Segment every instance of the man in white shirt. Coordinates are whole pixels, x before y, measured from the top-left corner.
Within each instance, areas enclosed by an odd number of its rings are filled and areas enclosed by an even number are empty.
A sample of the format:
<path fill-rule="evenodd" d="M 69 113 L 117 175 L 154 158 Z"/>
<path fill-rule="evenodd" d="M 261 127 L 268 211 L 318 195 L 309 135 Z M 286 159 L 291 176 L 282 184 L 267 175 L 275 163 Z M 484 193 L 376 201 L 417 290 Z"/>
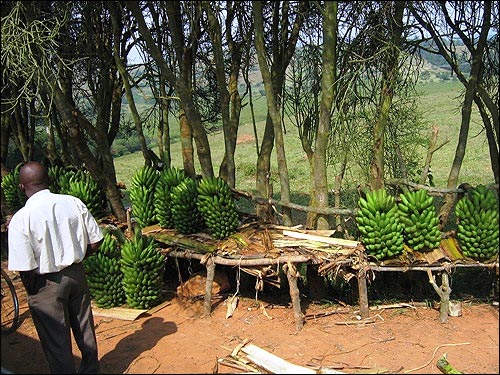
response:
<path fill-rule="evenodd" d="M 91 298 L 82 262 L 84 258 L 97 250 L 103 239 L 103 235 L 96 221 L 82 201 L 70 195 L 54 194 L 49 191 L 49 179 L 46 167 L 36 162 L 27 162 L 20 170 L 20 187 L 28 198 L 25 206 L 15 213 L 8 226 L 8 269 L 19 272 L 24 286 L 28 294 L 29 309 L 51 372 L 67 374 L 75 373 L 75 366 L 72 352 L 71 331 L 82 355 L 78 373 L 99 373 L 98 351 L 91 305 Z"/>

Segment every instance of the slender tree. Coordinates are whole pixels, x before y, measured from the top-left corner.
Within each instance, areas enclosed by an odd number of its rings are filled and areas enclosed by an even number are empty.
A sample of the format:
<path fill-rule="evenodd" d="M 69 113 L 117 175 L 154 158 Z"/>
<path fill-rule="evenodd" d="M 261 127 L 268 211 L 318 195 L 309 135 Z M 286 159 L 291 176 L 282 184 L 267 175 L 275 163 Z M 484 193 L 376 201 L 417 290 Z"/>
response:
<path fill-rule="evenodd" d="M 397 77 L 399 70 L 399 56 L 402 45 L 403 17 L 405 6 L 405 1 L 394 1 L 392 7 L 391 12 L 387 13 L 388 18 L 389 40 L 388 44 L 385 46 L 386 52 L 383 57 L 386 62 L 382 72 L 382 84 L 380 93 L 379 114 L 377 119 L 374 124 L 373 133 L 373 158 L 371 164 L 371 189 L 377 189 L 384 188 L 384 137 L 391 107 L 395 92 Z"/>
<path fill-rule="evenodd" d="M 116 2 L 109 3 L 113 37 L 113 54 L 116 66 L 122 80 L 126 97 L 130 111 L 135 127 L 137 137 L 146 165 L 153 166 L 153 161 L 147 143 L 146 137 L 144 133 L 142 125 L 143 121 L 136 105 L 132 90 L 131 77 L 126 65 L 126 57 L 127 53 L 122 51 L 122 47 L 120 42 L 124 33 L 124 23 L 122 18 L 127 16 L 118 7 Z"/>
<path fill-rule="evenodd" d="M 246 8 L 248 4 L 244 2 L 213 2 L 203 1 L 203 8 L 207 16 L 207 29 L 209 33 L 213 50 L 213 58 L 215 73 L 220 101 L 220 107 L 225 145 L 225 153 L 219 169 L 219 176 L 226 180 L 231 187 L 235 187 L 235 162 L 234 158 L 238 129 L 239 119 L 242 106 L 242 99 L 238 90 L 238 83 L 243 62 L 242 58 L 243 48 L 250 48 L 248 41 L 252 25 L 249 21 Z M 224 9 L 221 5 L 226 4 Z"/>
<path fill-rule="evenodd" d="M 290 191 L 288 171 L 284 149 L 283 131 L 280 111 L 282 107 L 282 94 L 286 70 L 294 53 L 301 28 L 309 8 L 309 2 L 300 2 L 296 9 L 291 2 L 276 2 L 266 3 L 270 8 L 264 10 L 261 2 L 253 2 L 254 27 L 255 31 L 255 44 L 260 68 L 265 88 L 268 108 L 268 113 L 257 163 L 256 190 L 259 195 L 266 198 L 272 197 L 272 188 L 269 181 L 270 177 L 270 157 L 275 143 L 279 173 L 281 198 L 285 203 L 290 201 Z M 268 211 L 266 207 L 257 207 L 257 214 L 265 219 L 272 217 L 272 213 Z M 282 211 L 284 224 L 289 224 L 291 220 L 291 210 L 285 207 Z M 269 48 L 272 52 L 271 65 L 267 61 L 267 52 Z M 266 44 L 266 35 L 270 40 L 270 44 Z M 267 19 L 268 14 L 271 18 Z"/>
<path fill-rule="evenodd" d="M 5 82 L 26 82 L 22 89 L 16 96 L 10 96 L 16 105 L 21 98 L 34 98 L 41 103 L 54 103 L 48 109 L 57 111 L 60 122 L 60 133 L 67 134 L 68 146 L 72 147 L 74 159 L 79 165 L 84 165 L 105 192 L 113 213 L 121 220 L 126 220 L 126 214 L 116 182 L 116 178 L 109 140 L 109 136 L 116 133 L 109 128 L 119 124 L 119 118 L 111 117 L 111 108 L 117 101 L 116 91 L 121 92 L 119 79 L 117 81 L 116 69 L 112 63 L 109 39 L 111 34 L 106 13 L 98 3 L 61 3 L 15 2 L 10 12 L 2 18 L 2 43 L 2 60 Z M 99 29 L 101 38 L 94 40 L 91 35 Z M 91 60 L 94 69 L 88 69 Z M 92 47 L 88 44 L 96 42 Z M 117 96 L 121 103 L 121 96 Z"/>
<path fill-rule="evenodd" d="M 422 42 L 421 47 L 430 52 L 440 54 L 446 60 L 453 72 L 464 86 L 464 98 L 461 107 L 461 120 L 457 146 L 448 178 L 447 187 L 453 189 L 458 186 L 461 167 L 465 155 L 471 118 L 473 103 L 477 104 L 483 120 L 490 151 L 491 165 L 496 183 L 498 183 L 500 174 L 499 168 L 498 91 L 498 68 L 496 72 L 496 84 L 492 87 L 486 82 L 492 82 L 485 77 L 485 71 L 493 72 L 491 64 L 498 66 L 498 57 L 491 59 L 493 50 L 498 52 L 498 34 L 491 44 L 490 36 L 494 3 L 487 1 L 449 2 L 438 1 L 434 2 L 410 4 L 411 12 L 422 28 L 429 34 L 434 47 L 428 48 Z M 445 226 L 456 198 L 455 194 L 448 194 L 439 212 L 441 227 Z M 458 53 L 456 43 L 457 39 L 461 40 L 467 51 L 467 60 L 470 71 L 468 75 L 463 71 L 461 61 L 463 55 Z M 496 22 L 498 27 L 498 5 L 497 3 Z M 421 41 L 427 40 L 422 36 Z"/>
<path fill-rule="evenodd" d="M 193 34 L 186 40 L 183 28 L 184 18 L 183 20 L 179 1 L 170 1 L 163 4 L 168 18 L 168 23 L 171 34 L 171 40 L 180 69 L 177 75 L 165 61 L 162 51 L 155 41 L 145 20 L 143 10 L 138 1 L 126 1 L 125 3 L 132 13 L 137 21 L 140 35 L 147 47 L 151 56 L 156 63 L 162 76 L 175 90 L 180 99 L 182 109 L 180 117 L 181 129 L 181 136 L 184 141 L 190 142 L 192 133 L 197 147 L 197 152 L 201 167 L 201 172 L 204 177 L 210 177 L 214 176 L 209 143 L 202 121 L 200 113 L 194 101 L 191 88 L 193 78 L 191 74 L 194 63 L 193 59 L 198 43 L 200 30 L 199 25 L 200 8 L 194 3 L 188 3 L 193 7 L 194 13 L 189 18 L 193 23 L 190 29 Z M 184 168 L 186 172 L 194 177 L 194 163 L 186 164 L 189 160 L 184 159 Z"/>
<path fill-rule="evenodd" d="M 321 99 L 319 113 L 319 120 L 315 143 L 315 148 L 312 166 L 313 182 L 313 193 L 311 205 L 323 208 L 329 207 L 329 197 L 327 171 L 327 163 L 326 158 L 331 128 L 331 116 L 335 93 L 336 69 L 337 13 L 338 5 L 336 1 L 325 2 L 324 13 L 323 32 L 322 67 L 321 92 Z M 318 215 L 316 226 L 319 229 L 329 229 L 329 222 L 327 217 L 322 215 Z"/>

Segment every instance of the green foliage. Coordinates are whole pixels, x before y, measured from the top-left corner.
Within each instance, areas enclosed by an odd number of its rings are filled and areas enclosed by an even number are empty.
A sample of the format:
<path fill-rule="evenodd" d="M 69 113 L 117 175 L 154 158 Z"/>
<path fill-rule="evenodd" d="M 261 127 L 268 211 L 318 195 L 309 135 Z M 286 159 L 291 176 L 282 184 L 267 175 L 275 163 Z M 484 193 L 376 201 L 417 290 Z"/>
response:
<path fill-rule="evenodd" d="M 138 151 L 139 147 L 139 146 L 136 141 L 132 140 L 133 139 L 128 140 L 124 139 L 115 139 L 112 146 L 112 156 L 117 157 L 132 153 L 133 152 Z"/>
<path fill-rule="evenodd" d="M 450 80 L 451 76 L 451 72 L 439 72 L 437 73 L 436 74 L 436 78 L 440 79 L 444 81 L 446 81 Z"/>
<path fill-rule="evenodd" d="M 422 71 L 419 78 L 424 81 L 429 80 L 431 77 L 431 73 L 428 71 Z"/>

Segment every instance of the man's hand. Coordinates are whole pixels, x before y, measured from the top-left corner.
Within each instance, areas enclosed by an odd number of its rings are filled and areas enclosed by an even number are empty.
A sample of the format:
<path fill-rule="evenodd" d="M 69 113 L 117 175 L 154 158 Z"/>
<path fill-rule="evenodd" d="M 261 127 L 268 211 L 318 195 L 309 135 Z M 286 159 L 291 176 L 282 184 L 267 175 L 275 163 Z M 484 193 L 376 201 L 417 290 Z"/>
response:
<path fill-rule="evenodd" d="M 103 241 L 103 239 L 95 243 L 87 245 L 87 250 L 85 256 L 85 258 L 87 258 L 95 253 L 96 253 Z"/>

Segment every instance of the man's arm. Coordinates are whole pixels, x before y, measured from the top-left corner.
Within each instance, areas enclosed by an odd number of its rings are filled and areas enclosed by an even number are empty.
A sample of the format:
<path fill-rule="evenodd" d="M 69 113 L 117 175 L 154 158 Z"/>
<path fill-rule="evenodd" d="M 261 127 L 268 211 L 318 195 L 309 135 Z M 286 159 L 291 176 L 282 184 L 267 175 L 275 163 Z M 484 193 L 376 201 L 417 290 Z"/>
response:
<path fill-rule="evenodd" d="M 96 253 L 103 241 L 103 239 L 101 239 L 101 240 L 95 243 L 89 244 L 86 251 L 85 258 L 87 258 L 95 253 Z"/>
<path fill-rule="evenodd" d="M 34 270 L 29 270 L 31 271 L 19 271 L 22 283 L 26 290 L 28 294 L 32 295 L 37 293 L 38 291 L 36 279 L 37 274 L 36 274 Z"/>

